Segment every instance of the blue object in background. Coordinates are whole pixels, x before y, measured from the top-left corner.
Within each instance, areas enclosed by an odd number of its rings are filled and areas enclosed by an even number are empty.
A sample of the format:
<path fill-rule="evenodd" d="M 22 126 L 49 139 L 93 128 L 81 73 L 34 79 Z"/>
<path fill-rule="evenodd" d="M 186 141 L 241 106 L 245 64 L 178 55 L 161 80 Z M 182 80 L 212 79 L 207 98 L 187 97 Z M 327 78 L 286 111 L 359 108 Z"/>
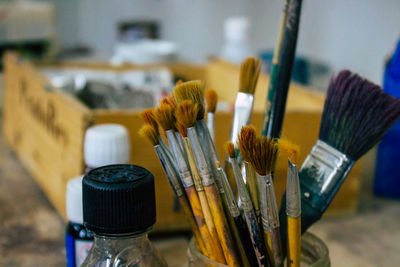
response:
<path fill-rule="evenodd" d="M 376 163 L 377 161 L 374 185 L 374 193 L 379 196 L 396 198 L 400 198 L 400 119 L 394 125 L 387 133 L 378 147 L 377 158 Z M 384 77 L 384 91 L 400 99 L 400 39 L 394 54 L 386 66 Z"/>

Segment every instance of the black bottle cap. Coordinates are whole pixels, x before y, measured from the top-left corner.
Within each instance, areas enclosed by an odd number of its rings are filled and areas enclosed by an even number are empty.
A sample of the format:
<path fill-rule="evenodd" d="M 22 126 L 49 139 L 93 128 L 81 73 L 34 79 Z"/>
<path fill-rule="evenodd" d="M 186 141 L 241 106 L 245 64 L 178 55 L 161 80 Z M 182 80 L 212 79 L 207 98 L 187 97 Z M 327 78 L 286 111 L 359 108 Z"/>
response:
<path fill-rule="evenodd" d="M 145 231 L 154 225 L 156 217 L 154 181 L 153 175 L 146 169 L 135 165 L 119 164 L 117 165 L 109 165 L 94 169 L 84 176 L 82 184 L 83 186 L 83 210 L 84 224 L 87 229 L 99 235 L 118 235 L 140 233 Z"/>

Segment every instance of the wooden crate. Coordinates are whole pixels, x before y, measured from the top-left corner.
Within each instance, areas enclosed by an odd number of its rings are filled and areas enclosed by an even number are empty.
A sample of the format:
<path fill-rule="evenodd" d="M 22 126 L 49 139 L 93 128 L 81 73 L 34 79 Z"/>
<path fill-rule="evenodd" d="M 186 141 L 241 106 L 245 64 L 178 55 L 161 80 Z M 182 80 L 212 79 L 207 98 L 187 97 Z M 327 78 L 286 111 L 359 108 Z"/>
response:
<path fill-rule="evenodd" d="M 65 191 L 68 180 L 82 173 L 84 167 L 83 158 L 83 145 L 84 133 L 90 125 L 110 122 L 122 124 L 129 129 L 131 140 L 131 163 L 143 166 L 151 171 L 155 175 L 157 204 L 157 223 L 155 229 L 161 231 L 167 231 L 187 229 L 187 224 L 162 171 L 152 147 L 136 133 L 143 123 L 139 117 L 140 110 L 90 110 L 75 98 L 52 87 L 49 82 L 32 64 L 21 62 L 16 54 L 7 54 L 4 58 L 4 91 L 3 134 L 6 140 L 43 190 L 51 202 L 65 219 Z M 323 96 L 311 93 L 294 84 L 289 94 L 287 112 L 283 131 L 283 135 L 300 144 L 303 152 L 300 160 L 303 160 L 317 138 L 323 102 Z M 239 67 L 220 61 L 213 61 L 205 66 L 196 66 L 182 63 L 165 65 L 175 74 L 190 79 L 205 79 L 209 86 L 216 89 L 222 100 L 233 101 L 238 83 Z M 329 209 L 329 213 L 354 213 L 358 200 L 361 164 L 358 163 L 352 172 Z M 222 145 L 228 138 L 232 114 L 228 112 L 218 112 L 216 116 L 216 142 L 220 157 L 224 156 Z M 261 126 L 263 104 L 266 96 L 268 77 L 262 74 L 257 91 L 254 116 L 252 121 L 257 126 Z M 286 175 L 286 160 L 282 159 L 278 160 L 276 185 L 279 195 L 284 190 Z M 85 67 L 97 69 L 105 69 L 124 70 L 138 68 L 137 66 L 112 67 L 104 64 L 64 64 L 57 67 Z M 144 68 L 150 66 L 138 66 Z"/>

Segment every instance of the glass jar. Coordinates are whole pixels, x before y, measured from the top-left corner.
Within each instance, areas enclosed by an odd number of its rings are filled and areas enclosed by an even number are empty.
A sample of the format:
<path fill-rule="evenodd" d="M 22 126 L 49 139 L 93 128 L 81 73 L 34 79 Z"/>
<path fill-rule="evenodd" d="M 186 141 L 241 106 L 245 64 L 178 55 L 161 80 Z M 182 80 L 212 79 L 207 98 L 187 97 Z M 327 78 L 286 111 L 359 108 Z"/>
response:
<path fill-rule="evenodd" d="M 329 253 L 328 249 L 321 239 L 312 234 L 308 232 L 302 235 L 301 252 L 301 266 L 314 267 L 330 267 L 330 262 Z M 227 267 L 227 265 L 221 264 L 213 261 L 201 254 L 197 249 L 192 238 L 189 245 L 188 252 L 189 263 L 189 267 Z"/>

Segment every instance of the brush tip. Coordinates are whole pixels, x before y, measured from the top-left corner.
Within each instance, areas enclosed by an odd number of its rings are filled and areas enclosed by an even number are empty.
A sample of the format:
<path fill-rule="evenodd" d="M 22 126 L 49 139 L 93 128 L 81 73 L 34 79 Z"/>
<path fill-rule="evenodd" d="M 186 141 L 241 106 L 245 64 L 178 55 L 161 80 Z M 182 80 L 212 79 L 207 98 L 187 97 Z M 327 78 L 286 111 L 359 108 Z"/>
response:
<path fill-rule="evenodd" d="M 256 137 L 256 131 L 254 127 L 250 125 L 251 126 L 244 126 L 242 127 L 238 137 L 238 146 L 240 150 L 240 154 L 241 154 L 245 161 L 249 161 L 249 156 L 248 154 L 255 141 Z"/>
<path fill-rule="evenodd" d="M 158 125 L 155 118 L 153 111 L 155 111 L 151 108 L 143 110 L 140 114 L 140 116 L 144 123 L 145 123 L 154 127 L 158 134 Z"/>
<path fill-rule="evenodd" d="M 159 144 L 158 134 L 156 129 L 151 125 L 147 124 L 144 124 L 139 131 L 139 135 L 149 140 L 152 145 L 155 146 Z"/>
<path fill-rule="evenodd" d="M 181 102 L 180 102 L 177 107 L 175 113 L 176 118 L 180 124 L 182 124 L 185 128 L 189 128 L 194 126 L 196 119 L 198 111 L 198 105 L 193 103 L 191 100 L 185 100 Z"/>
<path fill-rule="evenodd" d="M 298 161 L 298 157 L 300 152 L 300 147 L 297 145 L 285 139 L 280 139 L 278 143 L 280 149 L 284 150 L 288 155 L 288 157 L 292 163 L 296 165 Z"/>
<path fill-rule="evenodd" d="M 183 138 L 187 137 L 187 131 L 186 129 L 181 123 L 177 122 L 176 125 L 176 127 L 181 135 L 183 136 L 181 137 L 185 137 Z"/>
<path fill-rule="evenodd" d="M 153 110 L 154 117 L 156 121 L 160 124 L 162 128 L 166 131 L 173 129 L 175 129 L 175 122 L 176 120 L 174 114 L 174 110 L 172 106 L 168 104 L 163 103 L 159 103 L 161 104 Z"/>
<path fill-rule="evenodd" d="M 243 61 L 240 68 L 239 88 L 239 92 L 241 92 L 250 94 L 254 94 L 259 76 L 261 67 L 260 60 L 257 58 L 250 57 Z"/>
<path fill-rule="evenodd" d="M 204 84 L 202 81 L 198 80 L 193 80 L 195 81 L 189 81 L 178 85 L 173 89 L 172 93 L 175 103 L 179 104 L 180 103 L 186 100 L 190 100 L 194 103 L 198 105 L 197 121 L 198 120 L 200 120 L 204 118 L 205 109 L 204 106 Z"/>
<path fill-rule="evenodd" d="M 207 113 L 215 113 L 218 101 L 218 95 L 214 89 L 207 89 L 205 92 L 206 105 L 207 109 Z"/>
<path fill-rule="evenodd" d="M 225 151 L 230 158 L 235 158 L 235 149 L 234 145 L 231 141 L 227 141 L 224 145 L 224 147 Z"/>

